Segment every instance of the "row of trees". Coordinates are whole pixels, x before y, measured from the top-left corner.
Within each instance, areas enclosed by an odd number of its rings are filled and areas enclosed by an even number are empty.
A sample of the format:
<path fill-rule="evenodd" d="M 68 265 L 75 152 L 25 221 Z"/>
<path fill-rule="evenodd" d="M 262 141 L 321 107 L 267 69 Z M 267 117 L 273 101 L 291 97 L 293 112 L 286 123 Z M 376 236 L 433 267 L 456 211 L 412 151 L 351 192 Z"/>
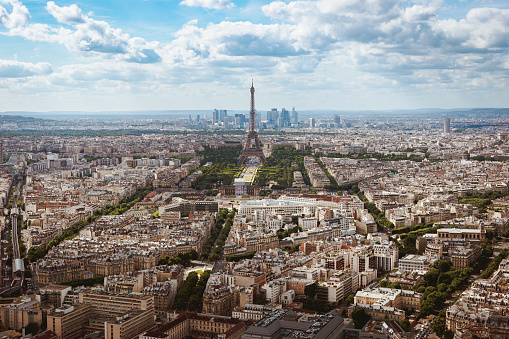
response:
<path fill-rule="evenodd" d="M 220 209 L 216 222 L 215 227 L 211 231 L 210 237 L 207 242 L 204 246 L 202 250 L 201 257 L 204 260 L 208 260 L 215 261 L 219 260 L 223 251 L 224 244 L 229 233 L 230 229 L 233 224 L 233 218 L 236 212 L 235 208 L 228 214 L 228 209 L 224 208 Z M 214 249 L 214 253 L 210 254 L 215 244 L 219 236 L 218 244 Z"/>
<path fill-rule="evenodd" d="M 433 226 L 434 224 L 434 222 L 428 222 L 430 223 L 425 223 L 413 225 L 411 226 L 407 226 L 396 228 L 392 230 L 391 231 L 392 234 L 402 234 L 409 233 L 413 231 L 429 228 Z"/>
<path fill-rule="evenodd" d="M 223 253 L 224 246 L 225 242 L 229 235 L 231 228 L 233 224 L 233 219 L 236 212 L 235 208 L 227 215 L 227 218 L 222 229 L 220 233 L 219 238 L 214 249 L 214 253 L 213 254 L 209 259 L 213 261 L 216 261 L 220 259 Z"/>
<path fill-rule="evenodd" d="M 204 291 L 211 272 L 207 269 L 199 278 L 197 272 L 190 272 L 178 292 L 176 296 L 174 301 L 173 308 L 179 310 L 187 310 L 193 312 L 201 310 L 202 304 L 202 300 Z"/>
<path fill-rule="evenodd" d="M 229 262 L 237 262 L 246 259 L 251 259 L 255 256 L 256 252 L 252 252 L 248 253 L 244 253 L 242 254 L 232 255 L 229 256 L 225 259 Z"/>
<path fill-rule="evenodd" d="M 499 266 L 501 261 L 509 256 L 509 249 L 506 248 L 505 247 L 489 265 L 487 269 L 482 272 L 479 277 L 481 279 L 486 279 L 490 277 L 495 271 Z"/>
<path fill-rule="evenodd" d="M 386 218 L 384 213 L 379 210 L 374 203 L 368 203 L 364 205 L 368 211 L 374 218 L 379 230 L 383 229 L 385 227 L 390 228 L 394 228 L 394 225 Z"/>
<path fill-rule="evenodd" d="M 321 168 L 327 176 L 331 184 L 329 185 L 324 186 L 324 188 L 337 191 L 338 189 L 339 191 L 340 187 L 337 182 L 335 178 L 329 173 L 326 167 L 323 163 L 318 155 L 315 155 L 315 159 Z"/>

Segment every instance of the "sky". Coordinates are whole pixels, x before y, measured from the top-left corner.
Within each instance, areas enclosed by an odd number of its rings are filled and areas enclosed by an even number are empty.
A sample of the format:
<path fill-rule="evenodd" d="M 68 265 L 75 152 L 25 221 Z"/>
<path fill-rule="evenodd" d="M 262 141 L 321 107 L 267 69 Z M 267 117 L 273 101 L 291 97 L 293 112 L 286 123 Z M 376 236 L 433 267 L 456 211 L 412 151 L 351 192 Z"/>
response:
<path fill-rule="evenodd" d="M 261 110 L 284 107 L 288 109 L 378 110 L 430 108 L 509 107 L 509 0 L 446 0 L 302 0 L 290 1 L 234 0 L 96 0 L 79 1 L 0 0 L 0 111 L 75 111 L 213 109 L 249 109 L 251 79 L 256 87 L 256 107 Z"/>

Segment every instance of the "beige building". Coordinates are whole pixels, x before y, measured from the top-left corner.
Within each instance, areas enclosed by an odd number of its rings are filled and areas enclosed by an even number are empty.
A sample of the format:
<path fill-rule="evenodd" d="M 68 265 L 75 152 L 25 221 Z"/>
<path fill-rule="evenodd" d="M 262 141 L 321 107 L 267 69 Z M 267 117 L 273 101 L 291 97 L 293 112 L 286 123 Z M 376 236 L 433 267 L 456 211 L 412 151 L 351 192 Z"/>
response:
<path fill-rule="evenodd" d="M 203 296 L 203 313 L 217 315 L 230 316 L 235 307 L 240 305 L 240 288 L 237 286 L 229 286 L 221 284 L 219 279 L 213 277 L 210 278 Z"/>
<path fill-rule="evenodd" d="M 53 260 L 49 263 L 48 260 L 40 260 L 37 264 L 37 281 L 40 286 L 45 286 L 53 284 L 60 284 L 71 281 L 83 279 L 85 268 L 84 260 L 69 262 L 62 260 Z"/>
<path fill-rule="evenodd" d="M 472 245 L 464 247 L 459 247 L 455 249 L 451 256 L 452 265 L 456 268 L 463 268 L 467 267 L 482 255 L 482 248 L 476 245 Z"/>
<path fill-rule="evenodd" d="M 136 337 L 144 331 L 151 330 L 154 326 L 154 300 L 152 296 L 145 296 L 141 294 L 119 295 L 104 292 L 98 289 L 89 289 L 79 293 L 78 299 L 80 306 L 65 306 L 56 310 L 54 315 L 48 316 L 48 328 L 58 334 L 60 339 L 75 338 L 82 338 L 84 333 L 97 331 L 104 332 L 107 338 L 129 339 Z"/>
<path fill-rule="evenodd" d="M 31 323 L 36 323 L 41 325 L 42 321 L 42 313 L 39 302 L 30 298 L 21 298 L 8 305 L 0 307 L 0 320 L 3 326 L 7 328 L 17 330 L 19 331 Z"/>
<path fill-rule="evenodd" d="M 54 314 L 47 317 L 47 328 L 57 334 L 60 339 L 71 339 L 83 337 L 84 328 L 88 323 L 91 313 L 91 304 L 84 304 L 76 306 L 64 306 L 55 310 Z"/>
<path fill-rule="evenodd" d="M 219 338 L 240 339 L 248 327 L 245 323 L 237 319 L 215 315 L 209 315 L 193 313 L 181 313 L 176 319 L 157 330 L 143 333 L 139 338 L 142 339 L 180 339 L 189 337 L 198 338 Z"/>

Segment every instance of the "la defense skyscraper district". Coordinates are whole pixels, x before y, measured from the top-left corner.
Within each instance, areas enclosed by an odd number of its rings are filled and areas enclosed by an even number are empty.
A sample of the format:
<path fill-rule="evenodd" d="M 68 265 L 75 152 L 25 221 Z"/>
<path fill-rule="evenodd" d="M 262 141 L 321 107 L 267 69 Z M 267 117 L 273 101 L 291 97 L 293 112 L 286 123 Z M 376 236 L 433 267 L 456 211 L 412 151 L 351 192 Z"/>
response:
<path fill-rule="evenodd" d="M 260 143 L 257 132 L 255 128 L 255 113 L 254 94 L 255 90 L 254 88 L 254 84 L 252 81 L 252 86 L 250 90 L 251 94 L 250 117 L 250 127 L 245 145 L 241 156 L 238 162 L 238 166 L 242 164 L 250 157 L 255 157 L 259 158 L 262 163 L 265 162 L 265 157 L 261 148 Z"/>

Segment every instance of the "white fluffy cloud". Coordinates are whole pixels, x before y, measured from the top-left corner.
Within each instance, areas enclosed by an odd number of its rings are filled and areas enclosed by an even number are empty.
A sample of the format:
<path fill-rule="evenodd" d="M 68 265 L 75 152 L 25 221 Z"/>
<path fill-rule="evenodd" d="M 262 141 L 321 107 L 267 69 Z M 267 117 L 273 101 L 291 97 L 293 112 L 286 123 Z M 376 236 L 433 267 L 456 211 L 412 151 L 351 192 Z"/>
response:
<path fill-rule="evenodd" d="M 216 9 L 216 10 L 235 7 L 234 6 L 234 4 L 229 0 L 185 0 L 179 3 L 182 5 L 190 7 L 203 7 L 209 9 Z"/>
<path fill-rule="evenodd" d="M 76 5 L 60 7 L 50 0 L 46 6 L 46 10 L 60 23 L 67 27 L 54 28 L 46 24 L 28 23 L 29 14 L 25 7 L 18 3 L 16 8 L 13 4 L 12 13 L 3 15 L 6 19 L 1 22 L 9 29 L 8 35 L 19 36 L 35 41 L 42 41 L 61 44 L 67 47 L 70 51 L 77 52 L 87 55 L 111 58 L 122 61 L 141 63 L 156 63 L 161 61 L 161 56 L 156 52 L 159 42 L 148 42 L 139 37 L 133 37 L 119 29 L 111 27 L 107 22 L 92 19 L 82 13 L 81 9 Z M 25 20 L 14 19 L 22 16 L 18 13 L 22 10 L 17 8 L 25 9 Z M 6 13 L 4 8 L 0 6 L 0 18 L 2 18 L 2 9 Z"/>
<path fill-rule="evenodd" d="M 0 0 L 0 25 L 4 26 L 9 29 L 24 25 L 29 21 L 30 15 L 28 10 L 22 3 L 17 0 Z M 4 8 L 5 4 L 11 7 L 11 13 L 9 13 L 5 7 Z"/>
<path fill-rule="evenodd" d="M 231 20 L 202 24 L 195 20 L 190 21 L 173 34 L 174 39 L 166 43 L 150 42 L 140 37 L 134 37 L 106 22 L 93 19 L 91 14 L 85 15 L 77 5 L 59 6 L 50 0 L 45 7 L 58 24 L 54 25 L 29 23 L 30 13 L 18 0 L 0 0 L 9 6 L 0 7 L 0 23 L 7 28 L 7 35 L 20 36 L 30 40 L 57 43 L 80 55 L 92 56 L 88 64 L 64 66 L 47 77 L 51 83 L 63 86 L 88 86 L 94 82 L 110 89 L 116 86 L 125 89 L 135 83 L 137 88 L 155 88 L 169 84 L 183 87 L 196 82 L 207 83 L 238 84 L 247 75 L 265 79 L 267 84 L 291 85 L 295 88 L 338 89 L 344 90 L 374 88 L 391 86 L 417 89 L 439 87 L 455 90 L 509 86 L 509 9 L 477 8 L 470 10 L 462 20 L 441 18 L 441 2 L 433 0 L 317 0 L 275 1 L 261 7 L 263 14 L 273 22 L 266 24 Z M 184 0 L 180 4 L 184 6 L 220 9 L 233 7 L 231 0 Z M 32 77 L 31 82 L 36 83 L 39 77 Z"/>
<path fill-rule="evenodd" d="M 39 75 L 47 75 L 53 72 L 51 65 L 48 63 L 41 62 L 36 64 L 32 63 L 21 62 L 13 60 L 0 60 L 0 78 L 22 78 Z"/>

